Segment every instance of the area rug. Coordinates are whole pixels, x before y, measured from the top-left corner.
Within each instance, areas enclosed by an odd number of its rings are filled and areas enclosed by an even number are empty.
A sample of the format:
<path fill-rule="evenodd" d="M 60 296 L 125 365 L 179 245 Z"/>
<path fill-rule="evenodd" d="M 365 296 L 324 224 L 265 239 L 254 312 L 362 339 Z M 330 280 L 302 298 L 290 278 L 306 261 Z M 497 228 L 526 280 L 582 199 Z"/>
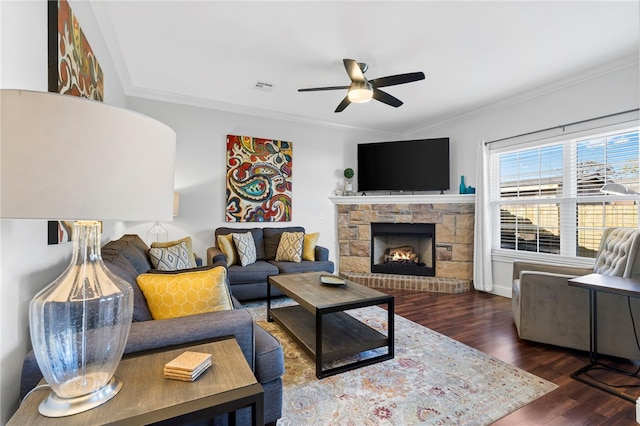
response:
<path fill-rule="evenodd" d="M 286 426 L 311 425 L 487 425 L 501 418 L 556 388 L 554 384 L 395 314 L 395 359 L 389 360 L 322 379 L 315 378 L 315 364 L 277 324 L 266 322 L 266 302 L 256 302 L 245 305 L 259 325 L 279 339 L 283 346 L 285 355 L 283 414 L 277 424 Z M 347 312 L 372 327 L 386 333 L 386 311 L 376 306 Z M 292 304 L 290 299 L 276 300 L 277 305 Z"/>

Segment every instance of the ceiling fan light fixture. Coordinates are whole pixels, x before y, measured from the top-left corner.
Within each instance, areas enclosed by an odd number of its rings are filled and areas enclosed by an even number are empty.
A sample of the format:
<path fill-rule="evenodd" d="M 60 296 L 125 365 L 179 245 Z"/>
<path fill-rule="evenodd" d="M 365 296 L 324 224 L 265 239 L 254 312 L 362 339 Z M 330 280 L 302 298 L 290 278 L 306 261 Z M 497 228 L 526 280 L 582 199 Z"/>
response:
<path fill-rule="evenodd" d="M 348 98 L 350 102 L 355 103 L 364 103 L 368 102 L 372 99 L 373 95 L 373 88 L 369 82 L 364 82 L 362 83 L 353 83 L 351 87 L 348 92 Z"/>

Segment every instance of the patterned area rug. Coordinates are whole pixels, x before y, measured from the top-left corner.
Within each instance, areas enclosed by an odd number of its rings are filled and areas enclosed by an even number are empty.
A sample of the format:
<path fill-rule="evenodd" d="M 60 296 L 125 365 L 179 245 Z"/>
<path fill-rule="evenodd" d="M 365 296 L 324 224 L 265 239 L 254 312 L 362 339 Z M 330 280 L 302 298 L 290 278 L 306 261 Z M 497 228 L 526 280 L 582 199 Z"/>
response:
<path fill-rule="evenodd" d="M 395 359 L 382 362 L 319 380 L 315 376 L 315 364 L 278 325 L 266 322 L 266 302 L 245 304 L 259 324 L 280 340 L 284 348 L 285 362 L 283 417 L 278 421 L 278 425 L 407 425 L 422 424 L 445 425 L 487 425 L 555 389 L 556 385 L 397 315 L 395 317 Z M 376 306 L 349 311 L 351 315 L 386 334 L 386 311 Z M 273 306 L 291 304 L 291 299 L 279 299 Z"/>

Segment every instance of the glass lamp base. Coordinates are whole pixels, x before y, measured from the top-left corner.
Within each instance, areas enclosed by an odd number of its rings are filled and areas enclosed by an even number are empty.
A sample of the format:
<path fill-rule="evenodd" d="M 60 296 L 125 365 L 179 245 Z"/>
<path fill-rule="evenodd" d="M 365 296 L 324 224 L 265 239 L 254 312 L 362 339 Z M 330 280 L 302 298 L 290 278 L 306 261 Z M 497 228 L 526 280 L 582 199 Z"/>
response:
<path fill-rule="evenodd" d="M 39 409 L 40 414 L 47 417 L 62 417 L 75 414 L 89 410 L 103 404 L 113 398 L 121 389 L 123 385 L 122 381 L 114 376 L 105 386 L 89 394 L 71 398 L 63 398 L 59 397 L 53 392 L 40 404 Z"/>

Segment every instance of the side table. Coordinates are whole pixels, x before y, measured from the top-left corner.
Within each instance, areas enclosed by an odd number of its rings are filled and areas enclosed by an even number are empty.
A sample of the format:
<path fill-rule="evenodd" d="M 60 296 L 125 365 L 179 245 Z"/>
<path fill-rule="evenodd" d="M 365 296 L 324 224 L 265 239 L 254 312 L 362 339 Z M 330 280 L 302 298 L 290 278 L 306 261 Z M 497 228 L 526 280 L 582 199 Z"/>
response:
<path fill-rule="evenodd" d="M 634 279 L 603 275 L 596 273 L 569 279 L 568 285 L 588 289 L 589 293 L 590 325 L 590 360 L 588 364 L 571 374 L 571 377 L 582 382 L 612 394 L 633 402 L 637 402 L 634 398 L 605 385 L 585 379 L 582 375 L 597 366 L 633 377 L 640 377 L 632 374 L 601 363 L 598 361 L 597 304 L 597 293 L 602 292 L 616 294 L 623 296 L 640 298 L 640 281 Z"/>
<path fill-rule="evenodd" d="M 111 400 L 100 406 L 85 412 L 66 417 L 50 418 L 39 415 L 38 405 L 51 391 L 47 388 L 35 391 L 27 397 L 7 425 L 117 425 L 174 424 L 194 421 L 229 413 L 229 424 L 235 424 L 235 410 L 251 406 L 253 425 L 263 425 L 264 403 L 263 389 L 256 379 L 235 339 L 231 337 L 222 340 L 184 347 L 145 352 L 124 357 L 115 373 L 124 383 L 122 390 Z M 212 354 L 212 366 L 193 382 L 164 379 L 163 368 L 165 364 L 187 350 Z"/>

